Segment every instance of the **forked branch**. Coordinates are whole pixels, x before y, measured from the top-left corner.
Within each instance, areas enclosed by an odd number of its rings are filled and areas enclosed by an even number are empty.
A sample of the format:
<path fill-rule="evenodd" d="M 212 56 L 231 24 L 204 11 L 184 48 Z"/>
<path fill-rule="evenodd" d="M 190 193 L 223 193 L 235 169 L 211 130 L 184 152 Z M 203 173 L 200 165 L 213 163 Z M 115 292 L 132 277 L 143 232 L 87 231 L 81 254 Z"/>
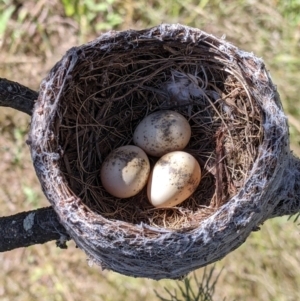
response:
<path fill-rule="evenodd" d="M 0 252 L 8 251 L 16 248 L 29 246 L 35 244 L 41 244 L 53 240 L 57 240 L 58 246 L 65 247 L 65 241 L 70 238 L 65 229 L 60 223 L 56 214 L 52 207 L 47 207 L 28 212 L 23 212 L 15 215 L 0 218 Z M 0 77 L 0 106 L 10 107 L 31 115 L 35 101 L 38 96 L 38 92 L 32 90 L 16 82 L 10 81 Z M 300 212 L 300 159 L 291 154 L 289 167 L 292 169 L 286 171 L 287 179 L 293 179 L 289 190 L 285 198 L 281 200 L 270 215 L 269 218 L 285 215 L 292 215 Z"/>

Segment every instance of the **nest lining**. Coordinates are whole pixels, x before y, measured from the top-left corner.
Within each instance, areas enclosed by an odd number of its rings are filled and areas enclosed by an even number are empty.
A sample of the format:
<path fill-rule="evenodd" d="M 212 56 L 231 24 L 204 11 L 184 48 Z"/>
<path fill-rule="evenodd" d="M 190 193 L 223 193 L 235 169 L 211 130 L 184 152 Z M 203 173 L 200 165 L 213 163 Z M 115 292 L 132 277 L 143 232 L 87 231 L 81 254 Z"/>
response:
<path fill-rule="evenodd" d="M 57 133 L 63 152 L 63 158 L 60 162 L 60 167 L 74 193 L 92 210 L 109 219 L 123 221 L 134 224 L 145 223 L 153 226 L 171 229 L 193 228 L 198 226 L 201 221 L 212 214 L 240 190 L 257 156 L 257 151 L 262 138 L 261 122 L 262 118 L 259 108 L 247 90 L 247 84 L 222 64 L 222 58 L 217 57 L 213 47 L 204 43 L 193 47 L 189 44 L 179 44 L 172 41 L 163 43 L 155 40 L 139 41 L 139 45 L 129 51 L 115 45 L 112 49 L 104 51 L 100 49 L 88 48 L 80 57 L 61 92 L 57 113 L 60 117 L 56 122 Z M 134 129 L 143 118 L 151 113 L 163 109 L 169 109 L 177 111 L 187 118 L 192 128 L 192 137 L 185 150 L 197 159 L 202 169 L 202 180 L 194 194 L 181 204 L 173 208 L 165 209 L 155 209 L 148 202 L 145 189 L 136 196 L 126 199 L 117 199 L 108 194 L 101 185 L 100 176 L 101 163 L 112 150 L 122 145 L 133 144 L 132 139 Z M 158 158 L 149 157 L 152 167 Z"/>

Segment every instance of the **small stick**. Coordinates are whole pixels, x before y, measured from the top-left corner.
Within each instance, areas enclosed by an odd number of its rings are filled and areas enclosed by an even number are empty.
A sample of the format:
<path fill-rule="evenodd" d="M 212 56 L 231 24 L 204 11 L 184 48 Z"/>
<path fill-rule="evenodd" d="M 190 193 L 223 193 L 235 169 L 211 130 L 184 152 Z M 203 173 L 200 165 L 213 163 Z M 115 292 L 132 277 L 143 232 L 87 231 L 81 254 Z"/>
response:
<path fill-rule="evenodd" d="M 215 173 L 216 181 L 216 188 L 217 204 L 218 208 L 222 203 L 223 197 L 223 183 L 222 185 L 223 179 L 223 168 L 224 170 L 223 157 L 224 159 L 223 149 L 224 133 L 222 128 L 221 128 L 217 131 L 216 136 L 216 175 Z"/>

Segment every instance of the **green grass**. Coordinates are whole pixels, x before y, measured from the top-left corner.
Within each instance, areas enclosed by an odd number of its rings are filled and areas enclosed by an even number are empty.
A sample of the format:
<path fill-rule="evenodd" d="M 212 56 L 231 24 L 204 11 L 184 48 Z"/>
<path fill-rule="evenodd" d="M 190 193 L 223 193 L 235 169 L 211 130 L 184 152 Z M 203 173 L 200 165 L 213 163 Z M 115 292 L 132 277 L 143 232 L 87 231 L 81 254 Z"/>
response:
<path fill-rule="evenodd" d="M 289 117 L 292 149 L 300 156 L 300 85 L 300 45 L 300 0 L 210 0 L 162 0 L 108 0 L 104 1 L 62 0 L 29 0 L 24 2 L 15 0 L 0 0 L 0 76 L 20 82 L 34 89 L 38 89 L 39 84 L 51 68 L 69 48 L 91 40 L 106 30 L 140 29 L 164 23 L 179 23 L 200 28 L 219 37 L 225 34 L 228 40 L 240 48 L 252 52 L 263 58 L 279 90 L 284 108 Z M 0 280 L 0 300 L 20 300 L 73 301 L 86 300 L 143 301 L 164 299 L 169 300 L 189 300 L 183 294 L 197 294 L 199 286 L 191 274 L 191 282 L 159 281 L 131 278 L 107 271 L 101 271 L 98 266 L 88 266 L 85 254 L 76 248 L 72 242 L 67 250 L 57 249 L 54 242 L 41 246 L 35 246 L 0 254 L 1 269 Z M 207 270 L 211 285 L 219 277 L 212 293 L 212 300 L 247 300 L 271 301 L 300 300 L 299 288 L 300 284 L 299 226 L 283 217 L 268 221 L 262 227 L 261 231 L 253 233 L 241 247 L 217 263 L 214 270 Z M 0 173 L 0 208 L 2 216 L 47 205 L 34 171 L 28 148 L 25 143 L 30 118 L 24 114 L 1 108 L 0 121 Z M 194 274 L 201 283 L 205 270 L 201 269 Z"/>

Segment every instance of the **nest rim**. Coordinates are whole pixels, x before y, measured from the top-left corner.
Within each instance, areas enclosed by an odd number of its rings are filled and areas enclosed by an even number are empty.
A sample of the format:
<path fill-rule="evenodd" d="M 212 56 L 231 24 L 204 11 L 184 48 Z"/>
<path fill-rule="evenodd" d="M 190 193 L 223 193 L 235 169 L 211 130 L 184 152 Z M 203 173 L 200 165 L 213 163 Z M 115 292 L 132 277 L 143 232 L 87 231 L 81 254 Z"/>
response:
<path fill-rule="evenodd" d="M 278 163 L 278 157 L 282 158 L 288 144 L 285 132 L 287 119 L 279 114 L 282 110 L 279 98 L 262 61 L 247 53 L 241 51 L 232 45 L 196 29 L 180 25 L 164 25 L 141 31 L 127 31 L 127 37 L 136 35 L 145 39 L 154 37 L 162 41 L 174 40 L 178 43 L 195 43 L 207 40 L 210 45 L 228 59 L 230 65 L 233 59 L 242 70 L 242 63 L 246 63 L 251 73 L 260 72 L 259 76 L 260 84 L 264 83 L 259 89 L 254 85 L 259 92 L 268 89 L 268 97 L 261 101 L 262 109 L 267 101 L 281 119 L 276 121 L 269 112 L 263 110 L 263 125 L 264 137 L 257 157 L 243 188 L 225 204 L 219 208 L 200 225 L 195 228 L 175 231 L 166 229 L 159 229 L 141 222 L 129 231 L 128 223 L 121 221 L 111 221 L 93 212 L 72 192 L 58 167 L 58 162 L 61 156 L 61 150 L 55 141 L 55 136 L 53 132 L 53 112 L 57 103 L 51 92 L 59 94 L 61 91 L 53 91 L 53 87 L 46 78 L 42 83 L 39 98 L 35 106 L 30 133 L 31 152 L 35 168 L 45 194 L 57 213 L 62 223 L 76 242 L 93 260 L 104 268 L 108 268 L 129 275 L 148 277 L 157 279 L 166 278 L 177 278 L 196 268 L 221 258 L 230 249 L 236 248 L 248 235 L 252 229 L 249 225 L 258 223 L 264 219 L 260 209 L 271 205 L 266 200 L 267 192 L 262 193 L 271 182 L 276 182 L 283 169 Z M 164 252 L 164 257 L 174 258 L 170 261 L 175 262 L 188 254 L 194 247 L 210 249 L 219 246 L 220 253 L 198 258 L 190 263 L 188 267 L 177 266 L 170 268 L 168 262 L 159 273 L 156 261 L 162 259 L 159 253 L 152 248 L 157 247 L 161 250 L 166 239 L 174 246 Z M 70 49 L 54 68 L 52 72 L 61 72 L 65 75 L 73 68 L 76 63 L 81 47 Z M 268 161 L 271 171 L 265 175 L 265 181 L 260 181 L 260 185 L 253 185 L 251 178 L 256 177 L 255 172 L 260 165 L 264 166 L 265 157 L 264 150 L 272 149 L 276 156 L 271 153 Z M 122 267 L 119 262 L 115 263 L 110 258 L 108 250 L 112 250 L 128 260 L 130 266 Z M 239 205 L 248 193 L 247 191 L 256 191 L 255 198 L 246 205 L 252 209 L 239 210 Z M 136 245 L 138 254 L 143 254 L 144 258 L 140 259 L 132 250 L 133 246 L 130 242 L 130 236 L 148 237 L 147 241 L 140 238 Z M 124 32 L 103 35 L 95 41 L 104 48 L 105 41 L 113 35 L 115 39 L 120 36 L 124 37 Z M 56 179 L 56 183 L 50 183 L 51 189 L 46 178 L 50 175 Z M 60 86 L 67 76 L 59 76 L 56 79 Z M 221 244 L 223 237 L 231 237 L 224 247 Z M 281 144 L 273 141 L 274 137 L 285 142 Z M 243 229 L 242 235 L 236 235 L 237 229 Z M 139 268 L 143 265 L 150 266 L 149 270 Z M 175 248 L 176 241 L 181 241 L 180 247 Z M 92 233 L 86 234 L 88 228 L 92 229 Z M 154 260 L 154 264 L 149 264 L 149 258 Z M 48 151 L 52 155 L 42 157 Z M 128 37 L 128 48 L 132 42 Z M 117 233 L 112 233 L 111 229 L 117 229 Z M 249 74 L 247 80 L 254 80 Z M 79 223 L 80 227 L 76 226 L 75 220 Z M 230 245 L 230 240 L 237 240 Z M 101 236 L 103 242 L 98 241 Z M 234 223 L 234 229 L 230 229 Z M 111 245 L 108 241 L 114 241 Z"/>

